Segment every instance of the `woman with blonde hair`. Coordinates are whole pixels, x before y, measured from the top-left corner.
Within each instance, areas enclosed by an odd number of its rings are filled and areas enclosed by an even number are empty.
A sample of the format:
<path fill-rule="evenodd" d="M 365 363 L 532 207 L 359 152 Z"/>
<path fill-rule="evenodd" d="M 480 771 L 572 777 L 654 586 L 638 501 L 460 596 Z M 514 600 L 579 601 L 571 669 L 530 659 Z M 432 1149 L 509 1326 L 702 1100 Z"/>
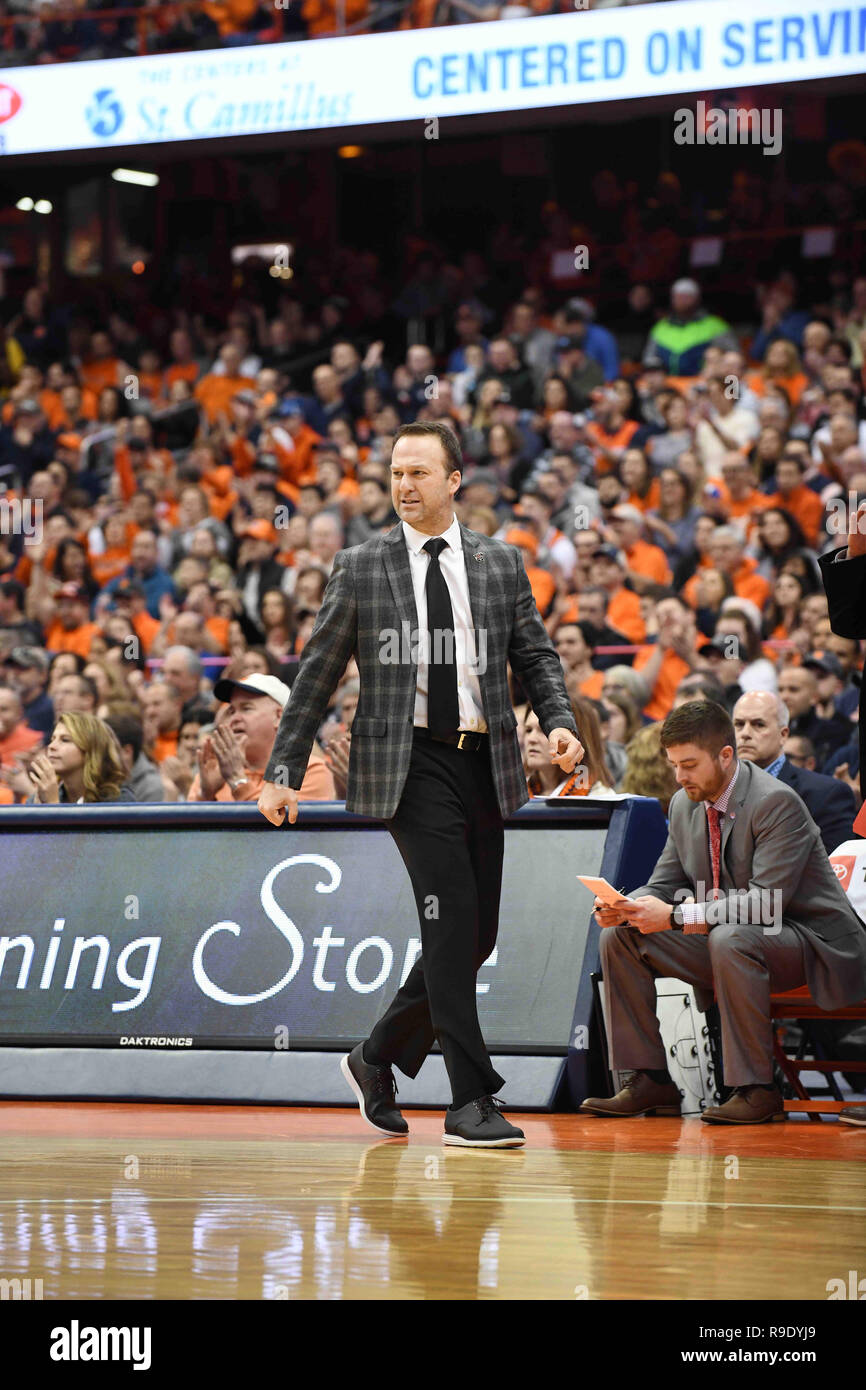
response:
<path fill-rule="evenodd" d="M 47 748 L 33 760 L 28 773 L 36 789 L 28 804 L 130 802 L 135 800 L 133 793 L 126 785 L 127 775 L 117 737 L 102 719 L 88 713 L 69 712 L 60 715 Z"/>
<path fill-rule="evenodd" d="M 662 723 L 657 722 L 640 728 L 630 739 L 627 746 L 627 767 L 621 791 L 637 795 L 657 798 L 666 817 L 670 801 L 678 786 L 675 773 L 660 742 Z"/>

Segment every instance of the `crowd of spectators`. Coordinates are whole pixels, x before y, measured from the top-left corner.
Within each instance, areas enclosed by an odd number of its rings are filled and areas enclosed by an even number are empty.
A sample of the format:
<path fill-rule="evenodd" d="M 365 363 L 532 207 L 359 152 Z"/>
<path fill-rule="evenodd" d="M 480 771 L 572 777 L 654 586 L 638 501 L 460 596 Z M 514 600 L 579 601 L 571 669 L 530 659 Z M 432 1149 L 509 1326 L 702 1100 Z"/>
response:
<path fill-rule="evenodd" d="M 113 58 L 141 54 L 246 46 L 264 43 L 333 36 L 339 33 L 357 34 L 605 9 L 650 2 L 646 0 L 517 0 L 504 4 L 489 0 L 341 0 L 219 0 L 75 0 L 0 0 L 0 63 L 6 66 Z"/>
<path fill-rule="evenodd" d="M 466 526 L 519 548 L 540 613 L 561 658 L 587 756 L 584 776 L 561 780 L 544 761 L 535 716 L 514 686 L 530 796 L 648 794 L 666 807 L 675 787 L 658 742 L 659 722 L 683 699 L 712 698 L 726 705 L 743 736 L 741 753 L 798 785 L 831 847 L 847 836 L 860 796 L 856 722 L 863 657 L 860 643 L 831 632 L 817 557 L 844 544 L 849 507 L 866 495 L 866 277 L 844 285 L 833 311 L 782 273 L 759 291 L 761 309 L 748 333 L 736 332 L 693 280 L 678 279 L 639 341 L 599 321 L 586 298 L 550 304 L 529 285 L 499 314 L 476 295 L 458 304 L 441 354 L 416 341 L 395 361 L 360 328 L 346 331 L 339 302 L 325 301 L 313 317 L 286 295 L 273 319 L 242 304 L 200 335 L 184 311 L 159 342 L 115 314 L 84 329 L 34 286 L 4 327 L 8 386 L 0 403 L 0 802 L 103 800 L 255 800 L 295 672 L 338 552 L 396 525 L 390 490 L 390 453 L 401 423 L 435 419 L 455 430 L 466 463 L 456 510 Z M 359 672 L 349 664 L 311 756 L 303 799 L 340 799 L 345 789 Z"/>

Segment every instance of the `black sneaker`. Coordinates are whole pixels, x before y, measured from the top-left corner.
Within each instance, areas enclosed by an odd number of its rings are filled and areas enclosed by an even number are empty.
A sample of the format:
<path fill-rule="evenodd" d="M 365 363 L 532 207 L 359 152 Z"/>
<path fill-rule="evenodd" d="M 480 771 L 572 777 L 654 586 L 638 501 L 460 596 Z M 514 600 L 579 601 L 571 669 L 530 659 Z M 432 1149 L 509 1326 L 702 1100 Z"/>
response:
<path fill-rule="evenodd" d="M 363 1058 L 363 1043 L 359 1043 L 350 1054 L 343 1057 L 340 1065 L 345 1078 L 357 1098 L 363 1119 L 378 1132 L 393 1137 L 401 1137 L 408 1134 L 408 1125 L 396 1104 L 397 1089 L 392 1069 L 388 1066 L 374 1066 L 366 1063 Z"/>
<path fill-rule="evenodd" d="M 445 1118 L 445 1132 L 442 1140 L 443 1144 L 457 1146 L 510 1148 L 522 1146 L 525 1142 L 525 1134 L 506 1120 L 500 1110 L 498 1101 L 493 1096 L 484 1096 L 456 1110 L 448 1108 Z"/>
<path fill-rule="evenodd" d="M 858 1126 L 866 1126 L 866 1106 L 850 1106 L 839 1114 L 838 1119 L 840 1123 Z"/>

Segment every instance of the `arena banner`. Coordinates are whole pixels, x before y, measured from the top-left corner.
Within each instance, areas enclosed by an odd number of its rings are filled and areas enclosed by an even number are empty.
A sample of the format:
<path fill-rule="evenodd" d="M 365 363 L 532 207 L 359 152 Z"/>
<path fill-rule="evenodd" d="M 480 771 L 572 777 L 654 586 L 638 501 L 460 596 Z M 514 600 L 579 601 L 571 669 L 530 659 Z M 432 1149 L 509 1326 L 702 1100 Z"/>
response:
<path fill-rule="evenodd" d="M 222 828 L 177 819 L 161 826 L 147 826 L 149 807 L 117 811 L 124 828 L 91 820 L 88 825 L 30 829 L 10 809 L 0 819 L 0 1046 L 79 1046 L 172 1051 L 187 1049 L 327 1050 L 366 1035 L 420 953 L 418 915 L 407 872 L 385 828 L 358 828 L 332 810 L 330 823 L 302 823 L 288 831 L 269 830 L 253 811 L 227 808 Z M 611 815 L 630 816 L 629 801 L 582 808 L 582 823 L 544 819 L 508 829 L 499 942 L 477 979 L 479 1014 L 491 1049 L 567 1054 L 587 947 L 591 900 L 575 877 L 600 871 Z M 437 903 L 424 906 L 435 931 Z"/>
<path fill-rule="evenodd" d="M 853 0 L 693 0 L 584 12 L 575 0 L 575 13 L 411 31 L 156 56 L 11 68 L 0 71 L 0 152 L 9 155 L 235 137 L 417 120 L 421 137 L 434 138 L 438 118 L 685 93 L 700 93 L 859 74 L 866 70 L 866 4 Z"/>

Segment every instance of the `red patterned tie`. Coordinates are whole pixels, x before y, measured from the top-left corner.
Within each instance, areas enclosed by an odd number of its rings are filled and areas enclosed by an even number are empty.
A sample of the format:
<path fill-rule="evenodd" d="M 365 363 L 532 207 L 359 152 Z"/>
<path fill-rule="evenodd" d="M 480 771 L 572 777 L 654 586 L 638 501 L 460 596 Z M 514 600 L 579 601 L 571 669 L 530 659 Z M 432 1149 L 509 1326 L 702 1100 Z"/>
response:
<path fill-rule="evenodd" d="M 707 809 L 710 838 L 711 859 L 712 863 L 714 898 L 719 897 L 720 854 L 721 844 L 720 821 L 720 813 L 716 807 L 712 806 Z"/>

